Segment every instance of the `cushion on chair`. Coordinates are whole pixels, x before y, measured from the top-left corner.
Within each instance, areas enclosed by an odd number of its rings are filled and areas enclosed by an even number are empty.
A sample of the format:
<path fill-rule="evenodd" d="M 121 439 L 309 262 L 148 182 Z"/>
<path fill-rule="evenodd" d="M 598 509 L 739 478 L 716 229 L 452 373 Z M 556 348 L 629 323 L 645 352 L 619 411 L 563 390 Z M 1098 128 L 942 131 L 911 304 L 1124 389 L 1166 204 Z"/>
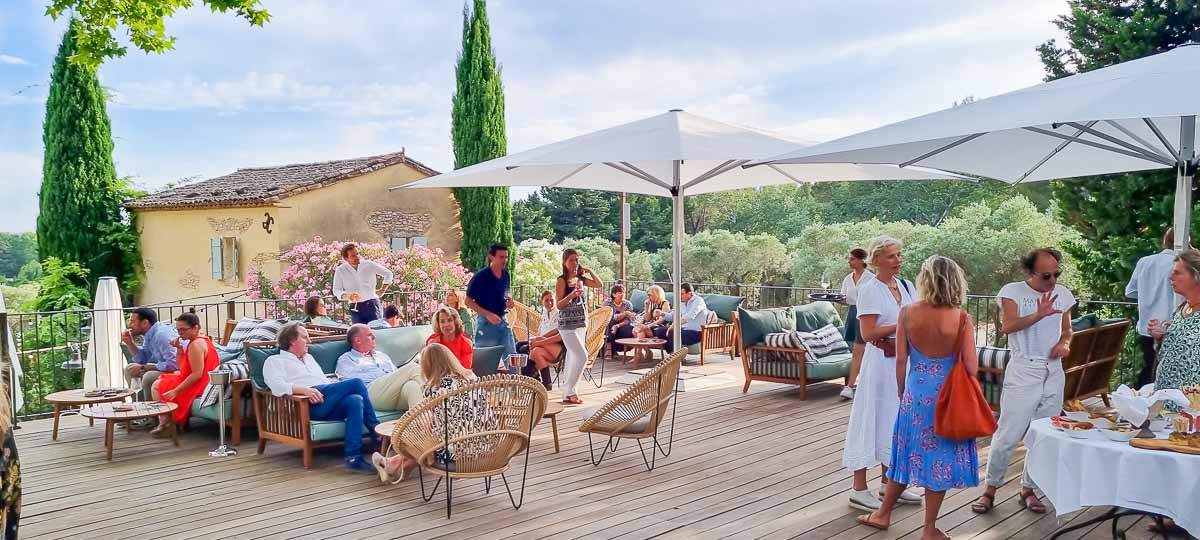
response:
<path fill-rule="evenodd" d="M 231 371 L 230 382 L 236 380 L 249 378 L 249 366 L 244 360 L 238 359 L 226 362 L 222 362 L 219 366 L 219 369 L 227 369 Z M 205 388 L 201 395 L 195 400 L 195 403 L 200 403 L 202 407 L 208 407 L 216 404 L 219 394 L 219 387 L 209 383 Z M 224 386 L 226 396 L 231 395 L 231 383 Z"/>
<path fill-rule="evenodd" d="M 1094 314 L 1088 314 L 1072 320 L 1071 326 L 1073 331 L 1076 332 L 1088 329 L 1097 326 L 1100 321 L 1098 316 Z"/>
<path fill-rule="evenodd" d="M 808 380 L 813 380 L 830 379 L 848 376 L 852 362 L 852 355 L 848 352 L 843 354 L 835 354 L 822 358 L 815 362 L 810 362 L 806 363 L 806 372 Z"/>
<path fill-rule="evenodd" d="M 738 307 L 738 311 L 741 338 L 743 347 L 747 349 L 752 346 L 764 343 L 765 336 L 769 333 L 787 332 L 795 330 L 796 318 L 792 307 L 755 310 L 748 310 Z"/>
<path fill-rule="evenodd" d="M 804 368 L 800 363 L 789 360 L 761 360 L 755 359 L 750 361 L 750 371 L 752 375 L 765 376 L 779 378 L 796 379 L 800 378 L 800 370 Z"/>
<path fill-rule="evenodd" d="M 630 302 L 634 311 L 641 313 L 644 309 L 645 302 L 649 296 L 645 290 L 636 289 L 631 291 L 627 291 L 627 298 Z"/>
<path fill-rule="evenodd" d="M 227 343 L 222 346 L 229 350 L 241 349 L 243 343 L 249 335 L 263 320 L 253 318 L 245 317 L 239 320 L 231 334 Z"/>
<path fill-rule="evenodd" d="M 475 348 L 472 363 L 472 371 L 479 377 L 497 374 L 499 364 L 504 354 L 504 346 L 492 346 L 490 347 L 481 347 Z"/>
<path fill-rule="evenodd" d="M 202 406 L 200 399 L 195 399 L 192 404 L 191 411 L 191 416 L 202 418 L 214 422 L 219 422 L 219 413 L 218 408 L 215 403 L 210 406 Z M 232 421 L 232 399 L 227 398 L 225 401 L 224 410 L 226 421 Z M 249 397 L 243 397 L 242 407 L 243 415 L 251 411 L 253 406 Z"/>
<path fill-rule="evenodd" d="M 284 320 L 274 320 L 268 319 L 259 323 L 247 336 L 245 341 L 273 341 L 277 340 L 278 334 L 283 325 L 287 322 Z"/>
<path fill-rule="evenodd" d="M 418 326 L 399 327 L 375 330 L 376 342 L 377 349 L 387 354 L 397 367 L 404 366 L 416 357 L 424 347 L 426 339 L 433 333 L 432 325 L 416 325 Z"/>
<path fill-rule="evenodd" d="M 331 421 L 310 421 L 310 435 L 312 440 L 316 441 L 339 440 L 345 437 L 345 421 L 333 420 Z M 402 417 L 405 411 L 376 411 L 377 419 L 382 423 L 397 420 Z M 365 431 L 363 435 L 369 435 Z"/>
<path fill-rule="evenodd" d="M 991 368 L 1004 370 L 1011 357 L 1011 351 L 1006 348 L 981 346 L 976 348 L 980 368 Z M 1002 388 L 1002 377 L 995 373 L 980 371 L 978 375 L 981 386 L 985 396 L 989 403 L 998 404 Z"/>
<path fill-rule="evenodd" d="M 648 412 L 621 430 L 622 433 L 642 433 L 648 428 L 652 413 Z M 597 406 L 588 408 L 583 410 L 583 417 L 580 421 L 586 421 L 602 408 Z"/>
<path fill-rule="evenodd" d="M 309 352 L 325 374 L 331 374 L 335 372 L 337 362 L 341 355 L 350 350 L 350 346 L 344 337 L 340 339 L 329 341 L 309 344 Z"/>
<path fill-rule="evenodd" d="M 841 319 L 836 309 L 832 303 L 822 301 L 793 307 L 795 315 L 795 329 L 804 332 L 814 332 L 828 325 L 838 327 L 842 325 Z"/>
<path fill-rule="evenodd" d="M 268 388 L 263 377 L 263 368 L 266 359 L 280 352 L 277 347 L 252 347 L 247 349 L 246 356 L 246 360 L 250 370 L 250 377 L 254 386 L 257 388 L 265 390 Z"/>
<path fill-rule="evenodd" d="M 821 328 L 812 333 L 796 331 L 797 338 L 808 352 L 808 362 L 816 363 L 827 357 L 849 353 L 851 348 L 846 342 L 837 327 L 831 324 Z"/>
<path fill-rule="evenodd" d="M 716 314 L 719 319 L 724 322 L 731 322 L 733 312 L 740 307 L 745 298 L 741 296 L 734 296 L 719 294 L 700 294 L 708 309 Z"/>

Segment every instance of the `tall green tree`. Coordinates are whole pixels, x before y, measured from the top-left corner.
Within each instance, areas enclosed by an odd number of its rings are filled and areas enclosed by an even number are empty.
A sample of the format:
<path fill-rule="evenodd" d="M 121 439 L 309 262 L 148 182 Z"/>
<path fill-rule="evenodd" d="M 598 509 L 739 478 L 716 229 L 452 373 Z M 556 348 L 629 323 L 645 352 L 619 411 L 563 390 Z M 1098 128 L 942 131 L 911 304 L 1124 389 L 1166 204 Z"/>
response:
<path fill-rule="evenodd" d="M 28 263 L 37 259 L 37 243 L 36 236 L 32 233 L 0 233 L 0 276 L 12 278 L 18 277 L 21 270 Z"/>
<path fill-rule="evenodd" d="M 531 239 L 544 240 L 548 241 L 553 240 L 555 235 L 550 218 L 546 212 L 546 207 L 538 194 L 534 193 L 528 198 L 518 201 L 512 205 L 514 237 L 518 243 Z"/>
<path fill-rule="evenodd" d="M 1062 221 L 1080 231 L 1083 239 L 1065 247 L 1077 259 L 1086 285 L 1101 298 L 1120 298 L 1138 257 L 1157 251 L 1162 233 L 1171 224 L 1175 182 L 1174 171 L 1165 171 L 1114 175 L 1056 182 L 1052 190 Z M 1059 17 L 1054 22 L 1066 35 L 1066 45 L 1060 46 L 1052 39 L 1037 47 L 1048 81 L 1165 51 L 1175 46 L 1200 38 L 1200 9 L 1194 1 L 1158 0 L 1070 0 L 1070 13 Z M 1193 218 L 1200 220 L 1199 212 Z"/>
<path fill-rule="evenodd" d="M 73 21 L 63 38 L 52 71 L 44 123 L 44 154 L 43 175 L 39 196 L 40 207 L 37 223 L 38 256 L 44 261 L 51 257 L 61 259 L 64 263 L 77 262 L 86 270 L 89 277 L 116 276 L 126 290 L 131 292 L 140 266 L 140 257 L 136 249 L 136 237 L 130 217 L 121 207 L 128 192 L 127 183 L 117 178 L 112 157 L 113 141 L 105 104 L 105 96 L 94 69 L 68 61 L 77 51 L 75 39 L 79 23 Z"/>
<path fill-rule="evenodd" d="M 472 7 L 464 6 L 462 44 L 456 67 L 456 91 L 452 99 L 452 135 L 456 169 L 506 155 L 505 112 L 502 80 L 492 49 L 485 0 L 474 0 Z M 487 248 L 495 242 L 510 246 L 510 270 L 515 270 L 515 248 L 509 187 L 494 188 L 456 188 L 455 195 L 461 209 L 460 219 L 463 233 L 460 256 L 466 268 L 476 269 L 485 265 Z"/>

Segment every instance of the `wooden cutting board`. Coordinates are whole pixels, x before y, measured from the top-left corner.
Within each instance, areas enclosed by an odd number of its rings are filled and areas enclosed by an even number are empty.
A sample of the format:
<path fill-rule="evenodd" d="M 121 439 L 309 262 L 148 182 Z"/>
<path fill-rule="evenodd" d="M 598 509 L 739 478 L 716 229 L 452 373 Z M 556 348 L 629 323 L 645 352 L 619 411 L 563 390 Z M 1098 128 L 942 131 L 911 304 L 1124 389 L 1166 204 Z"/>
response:
<path fill-rule="evenodd" d="M 1135 438 L 1130 441 L 1131 446 L 1138 448 L 1153 450 L 1162 450 L 1195 455 L 1200 455 L 1200 448 L 1195 448 L 1181 445 L 1173 444 L 1167 439 L 1143 439 Z"/>

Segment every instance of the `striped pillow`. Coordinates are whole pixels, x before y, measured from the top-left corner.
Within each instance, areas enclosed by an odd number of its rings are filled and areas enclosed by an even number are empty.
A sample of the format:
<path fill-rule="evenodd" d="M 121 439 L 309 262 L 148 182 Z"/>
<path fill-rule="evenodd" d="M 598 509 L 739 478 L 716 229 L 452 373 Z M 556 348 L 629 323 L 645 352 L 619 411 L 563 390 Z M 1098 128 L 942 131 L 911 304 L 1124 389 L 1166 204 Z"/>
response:
<path fill-rule="evenodd" d="M 778 333 L 768 333 L 764 338 L 764 344 L 771 347 L 785 348 L 803 350 L 804 348 L 798 337 L 796 332 L 782 332 Z M 771 351 L 766 353 L 760 360 L 767 361 L 778 361 L 785 360 L 794 361 L 792 356 L 779 352 Z"/>
<path fill-rule="evenodd" d="M 230 381 L 249 378 L 249 368 L 246 362 L 241 359 L 234 359 L 220 364 L 219 368 L 227 369 L 231 371 Z M 219 396 L 218 387 L 209 383 L 200 397 L 201 407 L 208 407 L 216 404 Z M 225 394 L 228 398 L 231 392 L 230 385 L 226 385 Z"/>
<path fill-rule="evenodd" d="M 246 337 L 244 341 L 249 342 L 275 341 L 281 328 L 285 324 L 286 320 L 266 320 L 259 323 Z"/>
<path fill-rule="evenodd" d="M 850 348 L 836 326 L 828 325 L 811 333 L 795 332 L 814 363 L 824 358 L 850 352 Z"/>
<path fill-rule="evenodd" d="M 264 320 L 246 317 L 241 319 L 237 324 L 231 334 L 228 341 L 222 348 L 228 350 L 241 350 L 242 344 L 250 334 Z"/>

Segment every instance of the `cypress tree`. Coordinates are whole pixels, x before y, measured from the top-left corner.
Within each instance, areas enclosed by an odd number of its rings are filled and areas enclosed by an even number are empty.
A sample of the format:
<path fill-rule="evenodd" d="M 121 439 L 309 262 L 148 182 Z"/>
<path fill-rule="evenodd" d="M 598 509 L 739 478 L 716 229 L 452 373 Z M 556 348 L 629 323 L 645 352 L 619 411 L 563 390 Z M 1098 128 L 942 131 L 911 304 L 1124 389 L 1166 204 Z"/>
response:
<path fill-rule="evenodd" d="M 505 117 L 503 89 L 500 75 L 492 49 L 485 0 L 474 0 L 472 9 L 464 5 L 462 47 L 456 66 L 456 91 L 452 100 L 452 135 L 456 169 L 506 155 Z M 473 269 L 481 268 L 486 263 L 486 252 L 489 245 L 499 243 L 510 246 L 510 272 L 515 266 L 515 250 L 509 187 L 493 188 L 456 188 L 455 195 L 461 209 L 460 219 L 463 235 L 460 256 L 464 266 Z"/>
<path fill-rule="evenodd" d="M 123 224 L 122 199 L 123 185 L 117 178 L 112 157 L 113 145 L 110 123 L 106 110 L 104 93 L 94 69 L 69 60 L 77 51 L 76 36 L 79 23 L 72 21 L 62 40 L 53 67 L 44 123 L 44 153 L 43 176 L 39 194 L 39 212 L 36 229 L 39 259 L 55 257 L 65 262 L 79 262 L 94 279 L 104 276 L 128 277 L 126 255 L 112 245 L 113 234 Z"/>

